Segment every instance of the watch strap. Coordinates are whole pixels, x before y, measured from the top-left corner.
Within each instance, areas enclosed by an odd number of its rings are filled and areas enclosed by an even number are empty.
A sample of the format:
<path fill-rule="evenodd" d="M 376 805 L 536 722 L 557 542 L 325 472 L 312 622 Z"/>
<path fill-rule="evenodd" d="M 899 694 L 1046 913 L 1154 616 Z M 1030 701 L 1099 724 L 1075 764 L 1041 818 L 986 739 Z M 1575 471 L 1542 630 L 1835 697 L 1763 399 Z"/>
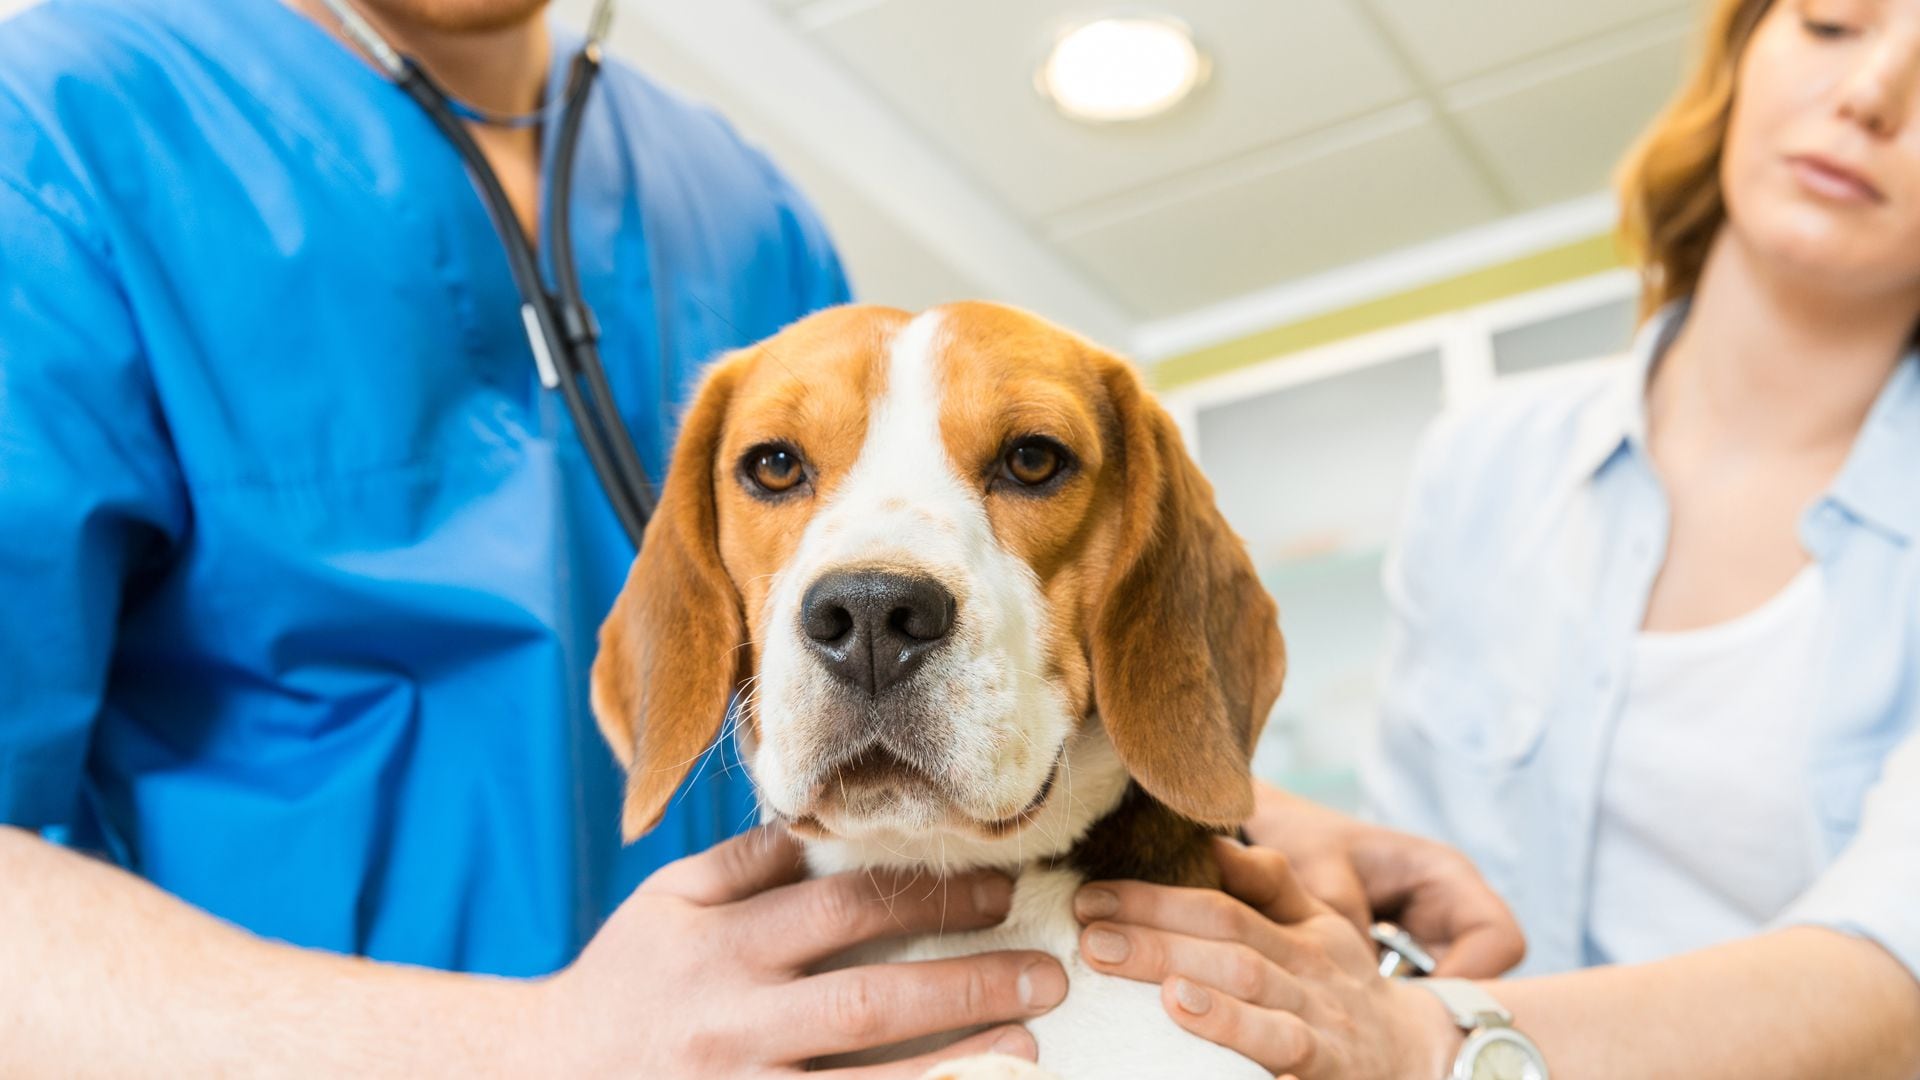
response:
<path fill-rule="evenodd" d="M 1468 1032 L 1483 1028 L 1512 1026 L 1512 1014 L 1479 985 L 1469 980 L 1452 978 L 1425 978 L 1408 981 L 1438 997 L 1458 1027 Z"/>

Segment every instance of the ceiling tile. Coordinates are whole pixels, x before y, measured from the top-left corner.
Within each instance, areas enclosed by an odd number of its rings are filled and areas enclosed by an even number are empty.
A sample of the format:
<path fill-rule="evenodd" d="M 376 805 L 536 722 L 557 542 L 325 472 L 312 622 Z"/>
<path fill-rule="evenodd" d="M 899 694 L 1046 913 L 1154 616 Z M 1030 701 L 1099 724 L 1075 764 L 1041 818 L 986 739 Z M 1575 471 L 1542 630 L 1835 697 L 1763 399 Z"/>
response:
<path fill-rule="evenodd" d="M 1211 80 L 1196 96 L 1171 115 L 1134 125 L 1093 127 L 1065 120 L 1035 91 L 1033 75 L 1058 30 L 1089 10 L 1085 0 L 895 0 L 847 9 L 845 16 L 820 22 L 811 7 L 800 13 L 815 37 L 946 152 L 1016 211 L 1036 218 L 1241 154 L 1409 98 L 1414 88 L 1348 0 L 1190 0 L 1164 5 L 1186 20 L 1213 61 Z"/>
<path fill-rule="evenodd" d="M 1539 207 L 1605 189 L 1619 160 L 1674 91 L 1684 70 L 1688 34 L 1677 29 L 1609 56 L 1576 66 L 1540 71 L 1524 79 L 1495 78 L 1448 96 L 1452 113 L 1494 171 L 1525 208 Z"/>
<path fill-rule="evenodd" d="M 1372 5 L 1384 18 L 1401 43 L 1430 79 L 1443 86 L 1601 33 L 1677 11 L 1696 13 L 1700 7 L 1698 0 L 1358 0 Z"/>
<path fill-rule="evenodd" d="M 831 167 L 818 148 L 768 120 L 734 92 L 727 81 L 655 35 L 629 32 L 632 28 L 617 21 L 613 46 L 619 57 L 640 67 L 650 78 L 719 110 L 744 138 L 761 149 L 793 180 L 823 219 L 859 300 L 917 310 L 952 300 L 993 294 L 883 212 Z M 575 29 L 584 25 L 592 0 L 557 0 L 555 14 Z M 1026 297 L 1006 297 L 1012 301 L 1032 303 Z"/>
<path fill-rule="evenodd" d="M 1366 138 L 1223 185 L 1208 184 L 1130 215 L 1118 215 L 1056 234 L 1056 244 L 1147 318 L 1169 316 L 1493 220 L 1501 209 L 1453 144 L 1420 110 L 1407 110 L 1408 121 Z"/>

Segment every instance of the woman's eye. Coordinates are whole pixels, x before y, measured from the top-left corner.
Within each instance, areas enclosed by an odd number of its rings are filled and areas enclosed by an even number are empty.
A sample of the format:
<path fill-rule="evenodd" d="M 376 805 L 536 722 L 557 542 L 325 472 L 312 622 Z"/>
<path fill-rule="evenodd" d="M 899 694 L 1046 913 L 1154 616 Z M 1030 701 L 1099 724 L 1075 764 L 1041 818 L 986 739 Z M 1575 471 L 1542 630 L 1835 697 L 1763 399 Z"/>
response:
<path fill-rule="evenodd" d="M 1048 440 L 1031 438 L 1021 441 L 1008 451 L 1004 460 L 1004 474 L 1017 483 L 1030 487 L 1041 485 L 1056 475 L 1064 464 L 1063 452 Z"/>
<path fill-rule="evenodd" d="M 1838 40 L 1856 37 L 1862 34 L 1875 17 L 1872 5 L 1865 0 L 1800 0 L 1794 6 L 1804 31 L 1811 37 L 1821 40 Z"/>
<path fill-rule="evenodd" d="M 766 493 L 777 494 L 792 489 L 804 479 L 804 469 L 798 455 L 789 449 L 781 447 L 763 447 L 750 452 L 746 472 L 754 484 Z"/>

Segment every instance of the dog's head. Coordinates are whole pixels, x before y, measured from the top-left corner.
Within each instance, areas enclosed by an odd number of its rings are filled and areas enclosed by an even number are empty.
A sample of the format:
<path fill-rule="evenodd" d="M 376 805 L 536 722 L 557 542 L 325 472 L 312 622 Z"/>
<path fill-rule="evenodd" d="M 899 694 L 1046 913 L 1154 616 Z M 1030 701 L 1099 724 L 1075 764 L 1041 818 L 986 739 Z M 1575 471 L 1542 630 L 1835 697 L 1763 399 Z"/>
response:
<path fill-rule="evenodd" d="M 603 628 L 592 680 L 596 718 L 630 775 L 624 822 L 629 837 L 651 828 L 734 704 L 739 742 L 767 809 L 805 835 L 915 847 L 925 837 L 978 846 L 1016 840 L 1028 856 L 1065 843 L 1117 803 L 1128 778 L 1179 815 L 1208 826 L 1234 827 L 1252 811 L 1248 758 L 1285 668 L 1275 609 L 1171 423 L 1126 362 L 1029 314 L 989 304 L 957 304 L 919 315 L 862 306 L 828 310 L 717 363 L 683 426 L 657 514 L 625 588 Z"/>

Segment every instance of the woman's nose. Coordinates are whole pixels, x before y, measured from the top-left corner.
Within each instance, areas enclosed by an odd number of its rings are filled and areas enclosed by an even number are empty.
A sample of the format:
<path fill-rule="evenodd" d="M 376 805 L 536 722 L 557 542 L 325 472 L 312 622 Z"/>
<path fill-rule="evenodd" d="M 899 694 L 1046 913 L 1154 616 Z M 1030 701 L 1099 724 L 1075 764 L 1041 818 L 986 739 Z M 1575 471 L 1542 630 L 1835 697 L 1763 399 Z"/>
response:
<path fill-rule="evenodd" d="M 1920 90 L 1920 34 L 1907 33 L 1883 37 L 1865 52 L 1858 67 L 1841 86 L 1840 111 L 1844 117 L 1877 136 L 1890 137 L 1903 129 L 1913 112 L 1915 92 Z"/>

